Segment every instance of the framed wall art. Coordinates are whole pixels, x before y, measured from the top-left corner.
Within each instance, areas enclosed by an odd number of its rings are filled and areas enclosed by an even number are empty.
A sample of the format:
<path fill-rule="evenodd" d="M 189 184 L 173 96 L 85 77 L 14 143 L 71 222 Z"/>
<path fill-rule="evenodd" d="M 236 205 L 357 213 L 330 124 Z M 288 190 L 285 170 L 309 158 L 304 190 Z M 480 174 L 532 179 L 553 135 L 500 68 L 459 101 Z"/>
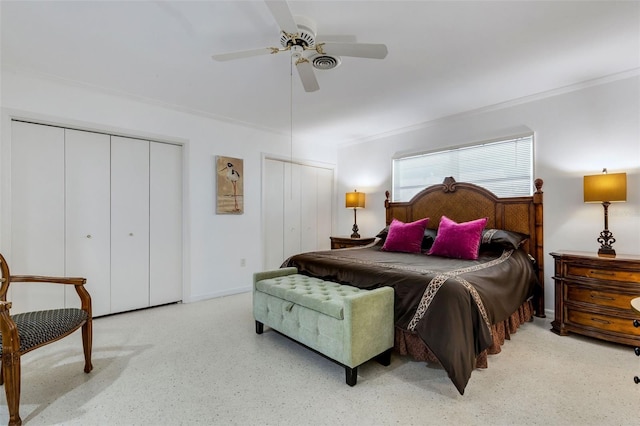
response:
<path fill-rule="evenodd" d="M 244 201 L 243 180 L 244 176 L 243 165 L 243 160 L 241 159 L 223 156 L 216 156 L 216 214 L 242 214 L 244 211 Z"/>

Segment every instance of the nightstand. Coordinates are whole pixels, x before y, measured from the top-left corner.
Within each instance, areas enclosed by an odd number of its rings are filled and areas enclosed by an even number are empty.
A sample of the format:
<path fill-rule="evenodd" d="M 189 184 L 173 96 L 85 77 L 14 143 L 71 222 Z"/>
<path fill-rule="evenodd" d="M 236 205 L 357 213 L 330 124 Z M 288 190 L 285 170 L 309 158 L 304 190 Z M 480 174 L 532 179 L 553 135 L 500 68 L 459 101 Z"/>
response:
<path fill-rule="evenodd" d="M 337 249 L 354 247 L 367 245 L 372 243 L 375 239 L 374 237 L 364 238 L 353 238 L 347 236 L 343 237 L 330 237 L 331 243 L 331 249 Z"/>
<path fill-rule="evenodd" d="M 560 335 L 566 335 L 571 332 L 626 345 L 640 346 L 640 329 L 633 326 L 638 314 L 631 308 L 631 300 L 640 295 L 640 256 L 630 255 L 618 255 L 614 258 L 600 257 L 595 253 L 571 251 L 551 252 L 555 260 L 555 320 L 551 323 L 552 331 Z"/>

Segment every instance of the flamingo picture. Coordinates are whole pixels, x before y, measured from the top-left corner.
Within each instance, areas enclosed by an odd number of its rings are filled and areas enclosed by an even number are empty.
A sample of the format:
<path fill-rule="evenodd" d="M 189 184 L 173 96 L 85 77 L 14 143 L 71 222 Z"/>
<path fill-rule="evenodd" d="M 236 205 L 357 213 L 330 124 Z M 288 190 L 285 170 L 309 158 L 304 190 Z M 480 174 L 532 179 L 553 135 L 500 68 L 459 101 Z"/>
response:
<path fill-rule="evenodd" d="M 241 197 L 241 189 L 239 192 L 239 183 L 241 179 L 241 174 L 238 167 L 233 164 L 242 164 L 242 160 L 225 157 L 218 157 L 218 163 L 219 167 L 218 169 L 219 173 L 223 175 L 225 181 L 230 183 L 232 188 L 233 203 L 233 207 L 232 211 L 226 211 L 228 212 L 237 213 L 242 211 L 239 201 L 239 197 Z M 218 196 L 222 195 L 220 191 L 224 191 L 219 184 L 218 191 L 219 191 Z M 220 206 L 218 206 L 218 211 L 220 212 Z"/>

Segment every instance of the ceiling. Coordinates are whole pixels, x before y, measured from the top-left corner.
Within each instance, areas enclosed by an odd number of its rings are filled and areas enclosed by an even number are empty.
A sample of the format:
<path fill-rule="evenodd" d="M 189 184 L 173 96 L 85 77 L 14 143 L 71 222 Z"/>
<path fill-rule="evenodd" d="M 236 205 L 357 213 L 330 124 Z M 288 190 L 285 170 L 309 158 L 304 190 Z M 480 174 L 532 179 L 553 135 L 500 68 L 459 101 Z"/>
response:
<path fill-rule="evenodd" d="M 364 140 L 453 115 L 620 73 L 633 73 L 640 69 L 640 1 L 504 1 L 289 1 L 291 13 L 312 18 L 317 24 L 318 40 L 345 40 L 387 44 L 389 54 L 384 60 L 343 57 L 341 66 L 332 70 L 316 71 L 320 91 L 304 93 L 297 74 L 291 75 L 290 55 L 282 53 L 222 62 L 211 60 L 213 54 L 279 45 L 279 27 L 263 1 L 1 1 L 2 66 L 6 70 L 42 74 L 224 120 L 289 135 L 293 126 L 294 138 L 318 142 Z"/>

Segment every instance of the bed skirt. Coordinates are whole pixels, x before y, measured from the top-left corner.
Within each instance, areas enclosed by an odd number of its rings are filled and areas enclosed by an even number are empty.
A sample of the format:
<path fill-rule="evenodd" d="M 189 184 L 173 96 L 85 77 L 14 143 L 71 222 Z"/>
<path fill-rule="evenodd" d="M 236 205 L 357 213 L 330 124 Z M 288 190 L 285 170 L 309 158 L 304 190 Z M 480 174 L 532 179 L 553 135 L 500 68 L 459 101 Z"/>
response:
<path fill-rule="evenodd" d="M 506 340 L 510 340 L 511 334 L 515 333 L 522 323 L 533 321 L 533 304 L 530 299 L 523 304 L 506 320 L 496 324 L 491 327 L 493 343 L 489 348 L 480 353 L 476 359 L 476 368 L 488 368 L 488 355 L 501 352 L 501 347 Z M 422 361 L 439 364 L 438 360 L 416 333 L 400 329 L 396 327 L 394 349 L 402 355 L 409 355 L 417 361 Z"/>

